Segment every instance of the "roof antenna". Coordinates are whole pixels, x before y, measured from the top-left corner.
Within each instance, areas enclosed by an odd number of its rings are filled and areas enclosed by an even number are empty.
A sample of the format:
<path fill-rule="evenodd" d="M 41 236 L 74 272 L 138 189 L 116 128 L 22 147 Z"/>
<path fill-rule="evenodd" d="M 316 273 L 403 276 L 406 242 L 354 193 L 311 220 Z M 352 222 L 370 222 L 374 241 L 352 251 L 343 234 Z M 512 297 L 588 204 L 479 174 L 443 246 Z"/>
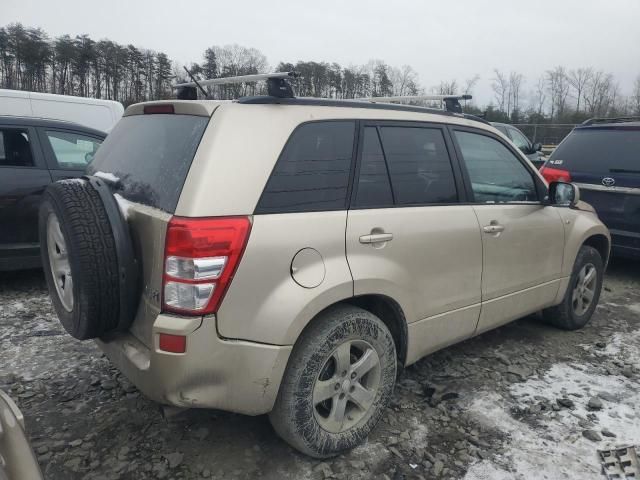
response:
<path fill-rule="evenodd" d="M 177 98 L 183 100 L 197 100 L 197 91 L 195 87 L 196 85 L 200 90 L 206 99 L 208 96 L 206 92 L 200 84 L 191 73 L 186 66 L 183 66 L 184 69 L 195 85 L 195 86 L 184 86 L 179 88 L 177 92 Z"/>

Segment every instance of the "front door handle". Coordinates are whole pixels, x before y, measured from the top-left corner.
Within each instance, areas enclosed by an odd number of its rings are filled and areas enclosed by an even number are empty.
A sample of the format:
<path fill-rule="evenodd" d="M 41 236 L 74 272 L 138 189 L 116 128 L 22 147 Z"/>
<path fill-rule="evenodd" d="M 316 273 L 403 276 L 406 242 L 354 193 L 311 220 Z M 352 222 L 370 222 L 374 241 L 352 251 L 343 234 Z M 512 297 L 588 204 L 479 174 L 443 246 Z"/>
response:
<path fill-rule="evenodd" d="M 483 227 L 483 231 L 486 233 L 490 234 L 494 234 L 502 232 L 505 230 L 505 226 L 495 223 L 497 224 L 491 224 Z"/>
<path fill-rule="evenodd" d="M 391 241 L 393 238 L 393 234 L 389 233 L 379 233 L 377 234 L 372 234 L 360 236 L 359 239 L 360 243 L 365 244 L 381 243 Z"/>

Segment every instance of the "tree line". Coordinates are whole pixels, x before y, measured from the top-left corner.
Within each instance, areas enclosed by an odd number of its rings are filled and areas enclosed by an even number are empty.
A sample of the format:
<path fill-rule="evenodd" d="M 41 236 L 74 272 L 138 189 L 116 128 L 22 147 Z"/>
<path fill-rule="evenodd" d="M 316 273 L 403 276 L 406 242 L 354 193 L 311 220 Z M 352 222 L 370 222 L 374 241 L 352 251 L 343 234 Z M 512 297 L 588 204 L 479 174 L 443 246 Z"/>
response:
<path fill-rule="evenodd" d="M 165 53 L 129 45 L 122 45 L 107 39 L 95 41 L 87 35 L 50 37 L 41 29 L 15 23 L 0 28 L 0 88 L 4 88 L 82 96 L 117 100 L 126 105 L 147 100 L 170 98 L 175 94 L 170 85 L 189 79 L 181 65 L 169 58 Z M 489 120 L 517 123 L 576 123 L 592 116 L 640 115 L 640 75 L 636 80 L 631 92 L 622 92 L 613 74 L 589 67 L 568 70 L 561 65 L 544 72 L 534 84 L 529 84 L 522 74 L 514 71 L 507 73 L 495 69 L 490 79 L 493 98 L 484 106 L 471 102 L 464 106 L 467 112 L 484 115 Z M 365 97 L 429 94 L 472 94 L 480 78 L 477 74 L 463 80 L 444 80 L 430 87 L 421 85 L 416 72 L 411 66 L 394 67 L 381 60 L 372 60 L 365 64 L 344 66 L 337 63 L 309 61 L 279 62 L 275 71 L 297 71 L 302 75 L 293 81 L 296 95 L 343 99 Z M 207 47 L 200 62 L 186 65 L 195 78 L 216 78 L 270 72 L 266 56 L 258 50 L 237 45 Z M 208 97 L 224 99 L 265 93 L 265 84 L 258 83 L 206 87 Z"/>

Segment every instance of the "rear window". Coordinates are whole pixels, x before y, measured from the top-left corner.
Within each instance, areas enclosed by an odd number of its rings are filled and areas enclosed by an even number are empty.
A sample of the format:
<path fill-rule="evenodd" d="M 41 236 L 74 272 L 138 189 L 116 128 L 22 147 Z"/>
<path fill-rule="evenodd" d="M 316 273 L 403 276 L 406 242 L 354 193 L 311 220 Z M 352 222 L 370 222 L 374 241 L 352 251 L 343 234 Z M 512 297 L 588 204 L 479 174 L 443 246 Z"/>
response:
<path fill-rule="evenodd" d="M 640 128 L 579 128 L 574 130 L 558 147 L 551 156 L 549 163 L 553 166 L 564 169 L 587 173 L 640 173 Z"/>
<path fill-rule="evenodd" d="M 161 209 L 174 214 L 181 191 L 196 151 L 208 122 L 210 118 L 200 116 L 165 114 L 152 115 L 135 115 L 122 118 L 98 150 L 94 159 L 86 172 L 91 175 L 100 172 L 112 174 L 121 179 L 118 188 L 120 194 L 129 200 Z"/>

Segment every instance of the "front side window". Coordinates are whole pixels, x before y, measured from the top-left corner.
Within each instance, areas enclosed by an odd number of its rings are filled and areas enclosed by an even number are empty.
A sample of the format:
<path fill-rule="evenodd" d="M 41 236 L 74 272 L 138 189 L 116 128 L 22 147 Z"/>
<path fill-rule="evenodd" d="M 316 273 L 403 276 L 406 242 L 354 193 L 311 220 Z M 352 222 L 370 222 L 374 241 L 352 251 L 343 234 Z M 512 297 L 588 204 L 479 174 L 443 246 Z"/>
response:
<path fill-rule="evenodd" d="M 355 121 L 328 121 L 303 124 L 294 131 L 284 148 L 269 179 L 256 209 L 256 213 L 279 213 L 313 211 L 322 211 L 346 209 L 346 202 L 354 145 Z"/>
<path fill-rule="evenodd" d="M 64 169 L 83 170 L 93 159 L 96 152 L 102 141 L 96 138 L 90 137 L 84 135 L 71 132 L 53 131 L 46 130 L 45 134 L 53 151 L 56 162 L 60 169 Z"/>
<path fill-rule="evenodd" d="M 433 128 L 384 126 L 380 128 L 383 149 L 396 205 L 427 204 L 455 203 L 458 199 L 453 172 L 442 130 Z"/>
<path fill-rule="evenodd" d="M 32 167 L 34 164 L 30 140 L 27 129 L 0 129 L 0 166 Z"/>
<path fill-rule="evenodd" d="M 517 156 L 498 140 L 485 135 L 461 131 L 455 131 L 455 135 L 467 169 L 476 203 L 524 202 L 535 202 L 539 200 L 532 175 L 520 161 Z"/>
<path fill-rule="evenodd" d="M 514 128 L 509 129 L 510 136 L 513 142 L 520 150 L 524 151 L 528 151 L 530 148 L 530 144 L 528 140 L 521 132 Z"/>

